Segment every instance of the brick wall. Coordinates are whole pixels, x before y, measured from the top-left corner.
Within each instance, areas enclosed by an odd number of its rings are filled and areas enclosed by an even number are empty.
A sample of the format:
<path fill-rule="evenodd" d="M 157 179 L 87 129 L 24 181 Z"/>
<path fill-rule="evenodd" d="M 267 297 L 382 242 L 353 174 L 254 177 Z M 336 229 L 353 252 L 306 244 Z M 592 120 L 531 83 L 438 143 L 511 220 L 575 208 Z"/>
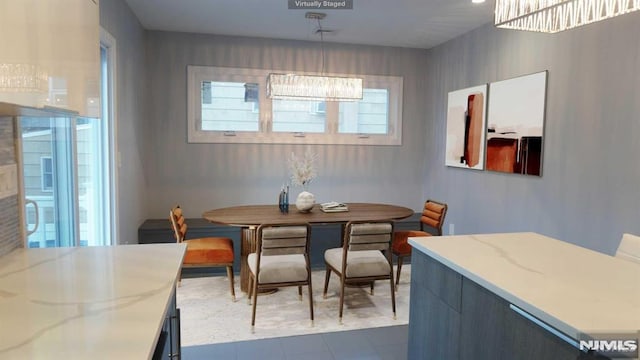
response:
<path fill-rule="evenodd" d="M 21 240 L 19 225 L 20 223 L 19 218 L 18 195 L 10 195 L 0 199 L 0 256 L 4 255 L 16 248 L 24 246 Z M 0 166 L 11 165 L 16 164 L 13 121 L 11 117 L 6 117 L 0 116 Z"/>

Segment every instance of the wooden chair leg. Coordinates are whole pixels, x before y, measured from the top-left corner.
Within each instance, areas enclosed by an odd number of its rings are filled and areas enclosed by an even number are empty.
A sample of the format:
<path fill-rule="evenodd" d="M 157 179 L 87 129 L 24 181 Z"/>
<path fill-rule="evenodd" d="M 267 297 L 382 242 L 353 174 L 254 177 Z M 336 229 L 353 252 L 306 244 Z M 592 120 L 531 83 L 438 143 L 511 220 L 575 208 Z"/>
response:
<path fill-rule="evenodd" d="M 372 295 L 373 297 L 374 293 L 374 289 L 375 281 L 372 281 L 370 285 L 370 295 Z"/>
<path fill-rule="evenodd" d="M 327 267 L 326 271 L 324 287 L 323 294 L 323 298 L 327 299 L 327 293 L 331 270 Z"/>
<path fill-rule="evenodd" d="M 252 274 L 249 274 L 248 282 L 247 295 L 247 302 L 250 306 L 251 304 L 252 295 L 253 285 L 253 279 Z"/>
<path fill-rule="evenodd" d="M 253 298 L 252 319 L 251 326 L 253 330 L 255 323 L 256 309 L 258 293 L 257 284 L 258 282 L 256 278 L 253 282 L 253 288 L 252 292 Z"/>
<path fill-rule="evenodd" d="M 391 295 L 392 304 L 393 316 L 394 321 L 396 318 L 396 310 L 395 293 L 393 277 L 393 273 L 391 273 L 390 281 Z"/>
<path fill-rule="evenodd" d="M 234 285 L 234 278 L 233 267 L 231 266 L 227 266 L 227 273 L 229 280 L 230 284 L 230 288 L 231 292 L 232 300 L 234 302 L 236 301 Z"/>
<path fill-rule="evenodd" d="M 400 276 L 401 270 L 403 264 L 403 260 L 404 256 L 398 255 L 397 258 L 397 265 L 396 284 L 396 290 L 399 283 Z"/>
<path fill-rule="evenodd" d="M 345 285 L 344 277 L 341 277 L 341 286 L 340 293 L 339 312 L 339 323 L 342 324 L 343 312 L 344 299 Z"/>
<path fill-rule="evenodd" d="M 308 286 L 309 294 L 309 298 L 310 314 L 310 318 L 313 325 L 314 317 L 313 302 L 312 287 L 311 282 L 310 280 Z"/>
<path fill-rule="evenodd" d="M 302 286 L 298 286 L 298 290 L 299 300 L 302 301 Z"/>

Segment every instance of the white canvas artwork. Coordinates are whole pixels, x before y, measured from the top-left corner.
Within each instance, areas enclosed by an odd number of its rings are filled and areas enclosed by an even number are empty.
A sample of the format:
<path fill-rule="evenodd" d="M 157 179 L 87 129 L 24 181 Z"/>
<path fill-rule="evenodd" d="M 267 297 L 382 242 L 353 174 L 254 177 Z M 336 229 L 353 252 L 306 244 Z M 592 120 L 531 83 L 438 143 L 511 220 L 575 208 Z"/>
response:
<path fill-rule="evenodd" d="M 449 92 L 448 96 L 446 154 L 445 164 L 448 166 L 480 170 L 484 169 L 486 122 L 486 112 L 487 84 Z"/>
<path fill-rule="evenodd" d="M 545 109 L 547 71 L 541 72 L 501 81 L 491 83 L 489 87 L 487 138 L 487 150 L 486 166 L 487 170 L 541 176 L 542 156 Z"/>

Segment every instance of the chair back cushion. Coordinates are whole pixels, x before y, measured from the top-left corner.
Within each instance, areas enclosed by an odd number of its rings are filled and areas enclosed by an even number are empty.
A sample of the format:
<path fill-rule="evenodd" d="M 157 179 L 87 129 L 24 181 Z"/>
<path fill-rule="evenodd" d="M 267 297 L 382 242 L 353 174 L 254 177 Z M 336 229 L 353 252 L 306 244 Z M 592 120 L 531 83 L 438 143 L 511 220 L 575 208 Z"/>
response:
<path fill-rule="evenodd" d="M 640 263 L 640 236 L 624 233 L 618 248 L 615 256 L 623 259 Z"/>
<path fill-rule="evenodd" d="M 268 225 L 260 227 L 258 234 L 261 238 L 261 256 L 267 256 L 280 255 L 301 254 L 305 254 L 308 244 L 308 228 L 306 225 L 284 226 L 272 226 Z"/>
<path fill-rule="evenodd" d="M 369 223 L 349 223 L 348 226 L 348 251 L 387 250 L 389 249 L 393 231 L 393 227 L 391 222 L 373 222 Z"/>
<path fill-rule="evenodd" d="M 310 226 L 306 224 L 263 224 L 257 228 L 258 251 L 248 255 L 248 263 L 250 271 L 254 274 L 258 274 L 258 283 L 262 284 L 273 283 L 279 283 L 302 282 L 307 280 L 309 275 L 308 251 L 310 234 Z"/>
<path fill-rule="evenodd" d="M 442 235 L 442 228 L 446 214 L 448 208 L 446 204 L 442 203 L 432 200 L 427 200 L 425 203 L 421 218 L 421 229 L 424 230 L 424 226 L 430 227 L 436 231 L 438 236 Z"/>

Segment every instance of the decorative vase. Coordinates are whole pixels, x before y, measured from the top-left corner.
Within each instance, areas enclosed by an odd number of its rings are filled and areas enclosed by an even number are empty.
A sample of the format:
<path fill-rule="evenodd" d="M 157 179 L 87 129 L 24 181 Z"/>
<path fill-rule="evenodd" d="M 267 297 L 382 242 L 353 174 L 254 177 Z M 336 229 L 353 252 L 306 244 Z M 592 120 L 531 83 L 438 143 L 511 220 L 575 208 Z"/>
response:
<path fill-rule="evenodd" d="M 302 191 L 297 197 L 295 204 L 298 211 L 303 212 L 303 213 L 310 212 L 313 207 L 315 203 L 315 196 L 311 193 L 307 191 Z"/>

